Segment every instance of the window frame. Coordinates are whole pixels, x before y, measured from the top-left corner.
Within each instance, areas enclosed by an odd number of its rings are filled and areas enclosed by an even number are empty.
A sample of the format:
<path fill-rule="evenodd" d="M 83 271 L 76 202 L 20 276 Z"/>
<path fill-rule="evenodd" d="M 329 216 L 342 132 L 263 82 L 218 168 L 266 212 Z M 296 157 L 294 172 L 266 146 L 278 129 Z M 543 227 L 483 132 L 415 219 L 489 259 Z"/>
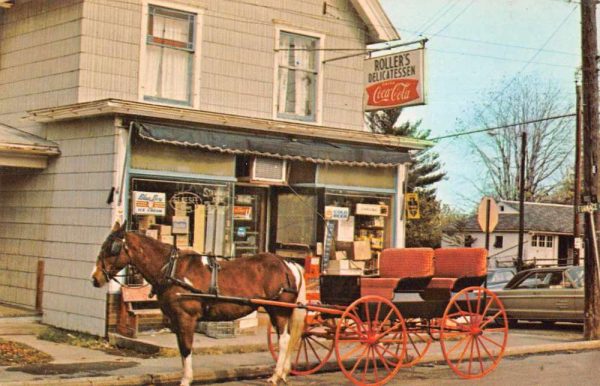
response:
<path fill-rule="evenodd" d="M 322 120 L 323 81 L 323 74 L 322 51 L 325 47 L 325 35 L 311 31 L 303 30 L 287 26 L 281 26 L 279 25 L 275 27 L 275 41 L 274 48 L 275 52 L 274 59 L 273 92 L 273 100 L 272 113 L 273 119 L 292 122 L 300 122 L 309 124 L 322 125 Z M 280 67 L 278 58 L 281 52 L 280 47 L 282 33 L 293 35 L 298 35 L 318 40 L 318 51 L 316 51 L 315 65 L 316 79 L 314 90 L 314 113 L 310 116 L 300 116 L 293 114 L 278 112 L 279 91 L 279 73 Z"/>
<path fill-rule="evenodd" d="M 201 8 L 186 6 L 176 3 L 159 0 L 143 0 L 142 5 L 141 32 L 140 57 L 138 83 L 138 100 L 142 102 L 147 102 L 171 106 L 181 106 L 195 108 L 199 108 L 200 68 L 200 58 L 202 38 L 202 23 L 204 10 Z M 145 95 L 146 67 L 148 59 L 147 48 L 150 45 L 158 45 L 161 43 L 155 42 L 150 42 L 149 29 L 150 14 L 151 8 L 159 8 L 176 12 L 189 14 L 193 16 L 192 21 L 194 25 L 189 27 L 193 35 L 191 43 L 193 46 L 191 49 L 187 47 L 168 47 L 175 49 L 185 50 L 191 53 L 188 77 L 188 101 L 149 96 Z"/>

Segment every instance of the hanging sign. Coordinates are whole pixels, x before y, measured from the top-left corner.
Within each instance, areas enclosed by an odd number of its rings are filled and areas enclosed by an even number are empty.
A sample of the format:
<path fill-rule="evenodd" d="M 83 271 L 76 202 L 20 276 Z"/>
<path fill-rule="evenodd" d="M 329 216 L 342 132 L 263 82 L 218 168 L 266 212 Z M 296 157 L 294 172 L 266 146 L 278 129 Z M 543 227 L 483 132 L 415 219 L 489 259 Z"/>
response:
<path fill-rule="evenodd" d="M 387 216 L 387 206 L 383 207 L 382 205 L 376 204 L 366 204 L 358 203 L 356 205 L 355 214 L 359 215 L 378 216 Z"/>
<path fill-rule="evenodd" d="M 166 193 L 152 192 L 133 191 L 133 215 L 155 215 L 164 216 L 166 209 Z"/>
<path fill-rule="evenodd" d="M 364 68 L 365 76 L 365 85 L 364 106 L 365 111 L 381 110 L 405 106 L 425 104 L 424 89 L 424 48 L 401 52 L 384 56 L 376 57 L 365 60 Z"/>
<path fill-rule="evenodd" d="M 419 198 L 418 193 L 405 193 L 405 205 L 407 213 L 407 219 L 411 220 L 420 219 L 420 211 Z"/>
<path fill-rule="evenodd" d="M 252 220 L 253 216 L 252 211 L 252 207 L 250 206 L 237 206 L 237 205 L 233 207 L 233 219 L 236 220 Z"/>

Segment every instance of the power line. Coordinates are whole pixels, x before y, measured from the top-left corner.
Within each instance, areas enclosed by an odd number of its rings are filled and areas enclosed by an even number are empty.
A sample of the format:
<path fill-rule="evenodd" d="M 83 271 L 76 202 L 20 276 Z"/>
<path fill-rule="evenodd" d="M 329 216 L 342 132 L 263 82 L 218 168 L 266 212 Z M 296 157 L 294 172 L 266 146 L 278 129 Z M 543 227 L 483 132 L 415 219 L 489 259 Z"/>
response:
<path fill-rule="evenodd" d="M 435 36 L 445 30 L 451 25 L 461 16 L 466 12 L 466 10 L 470 8 L 475 1 L 476 0 L 471 0 L 471 2 L 464 7 L 454 18 L 443 27 L 431 36 Z"/>
<path fill-rule="evenodd" d="M 485 132 L 496 130 L 509 128 L 517 126 L 522 125 L 540 122 L 551 120 L 560 119 L 569 117 L 573 117 L 577 114 L 573 113 L 568 113 L 570 114 L 566 114 L 537 119 L 510 124 L 506 125 L 498 126 L 491 128 L 480 129 L 464 132 L 447 135 L 433 138 L 430 138 L 431 141 L 436 141 L 441 139 L 452 138 L 476 133 Z"/>

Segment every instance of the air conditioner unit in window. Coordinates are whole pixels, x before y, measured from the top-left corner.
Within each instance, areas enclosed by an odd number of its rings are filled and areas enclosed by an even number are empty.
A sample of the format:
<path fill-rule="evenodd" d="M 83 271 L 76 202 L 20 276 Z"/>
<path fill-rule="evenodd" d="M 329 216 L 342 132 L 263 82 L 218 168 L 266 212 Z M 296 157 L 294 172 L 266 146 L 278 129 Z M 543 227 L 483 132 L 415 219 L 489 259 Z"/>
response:
<path fill-rule="evenodd" d="M 261 181 L 279 183 L 284 183 L 287 179 L 287 161 L 285 160 L 262 157 L 254 157 L 251 163 L 250 179 L 256 181 Z"/>

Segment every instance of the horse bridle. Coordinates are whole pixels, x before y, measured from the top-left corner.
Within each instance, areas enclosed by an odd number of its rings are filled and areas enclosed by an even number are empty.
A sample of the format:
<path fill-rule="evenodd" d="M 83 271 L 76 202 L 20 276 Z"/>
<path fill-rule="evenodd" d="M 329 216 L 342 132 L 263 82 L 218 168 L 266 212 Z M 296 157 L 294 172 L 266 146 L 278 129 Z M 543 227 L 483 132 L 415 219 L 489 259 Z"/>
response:
<path fill-rule="evenodd" d="M 110 248 L 110 256 L 118 257 L 122 250 L 124 249 L 127 256 L 130 261 L 131 259 L 129 252 L 129 249 L 126 244 L 125 236 L 122 238 L 115 238 L 112 242 Z M 101 263 L 101 270 L 107 281 L 108 282 L 112 280 L 120 284 L 122 284 L 115 278 L 116 274 L 112 275 L 108 270 L 107 271 L 105 262 L 106 256 L 104 256 L 100 259 Z"/>

